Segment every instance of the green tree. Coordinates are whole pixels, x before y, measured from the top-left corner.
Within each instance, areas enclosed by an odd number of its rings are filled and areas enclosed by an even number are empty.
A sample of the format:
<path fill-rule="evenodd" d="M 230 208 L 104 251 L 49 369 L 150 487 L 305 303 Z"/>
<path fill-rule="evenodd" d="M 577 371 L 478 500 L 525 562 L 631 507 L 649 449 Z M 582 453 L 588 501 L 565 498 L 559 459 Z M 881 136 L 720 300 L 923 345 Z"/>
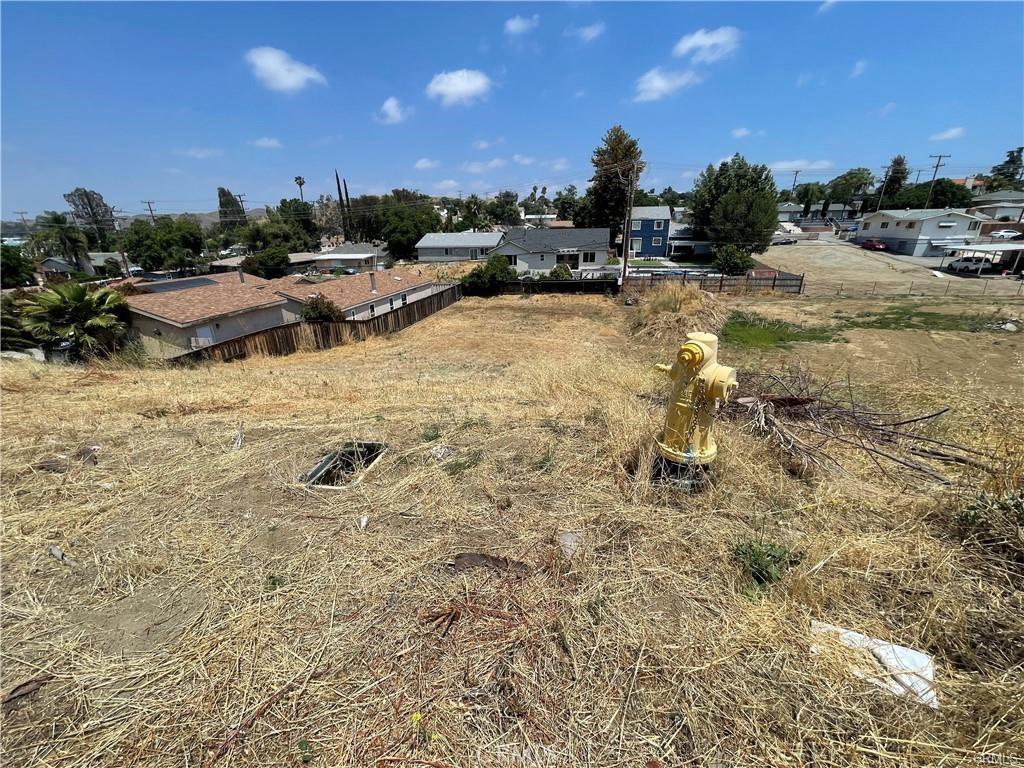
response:
<path fill-rule="evenodd" d="M 797 186 L 794 193 L 796 202 L 804 206 L 802 215 L 805 219 L 809 216 L 813 204 L 823 199 L 826 193 L 826 190 L 823 184 L 816 182 L 802 184 Z"/>
<path fill-rule="evenodd" d="M 252 222 L 238 233 L 240 239 L 254 254 L 275 247 L 283 248 L 286 254 L 309 251 L 316 241 L 302 230 L 282 220 L 278 217 L 272 217 L 265 220 Z"/>
<path fill-rule="evenodd" d="M 936 180 L 929 201 L 929 192 L 930 182 L 905 187 L 896 197 L 891 207 L 888 202 L 882 207 L 889 207 L 896 209 L 913 208 L 925 208 L 927 203 L 927 209 L 964 208 L 971 206 L 973 202 L 971 191 L 966 187 L 949 179 L 942 178 Z"/>
<path fill-rule="evenodd" d="M 150 222 L 143 219 L 135 219 L 122 234 L 121 246 L 132 262 L 137 264 L 147 271 L 154 271 L 163 269 L 165 255 L 161 248 L 157 238 L 155 228 Z"/>
<path fill-rule="evenodd" d="M 278 278 L 284 276 L 290 267 L 289 251 L 281 245 L 273 245 L 261 251 L 242 259 L 241 266 L 244 272 L 268 279 Z"/>
<path fill-rule="evenodd" d="M 471 296 L 493 296 L 500 292 L 503 284 L 508 281 L 516 278 L 516 272 L 511 267 L 506 257 L 499 254 L 491 255 L 485 264 L 477 266 L 461 279 L 461 283 L 464 294 Z"/>
<path fill-rule="evenodd" d="M 748 250 L 732 245 L 722 245 L 715 248 L 715 258 L 713 264 L 715 268 L 725 275 L 744 275 L 750 269 L 754 268 L 756 263 Z"/>
<path fill-rule="evenodd" d="M 115 351 L 128 331 L 125 321 L 125 301 L 121 294 L 109 288 L 91 289 L 81 283 L 70 281 L 29 296 L 20 302 L 22 313 L 21 323 L 23 328 L 50 350 L 62 343 L 70 344 L 69 354 L 73 359 Z"/>
<path fill-rule="evenodd" d="M 767 249 L 777 225 L 777 192 L 772 173 L 766 165 L 751 165 L 737 153 L 733 158 L 720 164 L 718 168 L 709 165 L 696 180 L 693 192 L 693 210 L 695 228 L 717 246 L 728 244 L 739 246 L 750 251 L 760 253 Z"/>
<path fill-rule="evenodd" d="M 301 176 L 294 177 L 294 182 L 297 186 L 299 190 L 300 194 L 300 201 L 304 201 L 303 188 L 306 183 L 305 179 Z"/>
<path fill-rule="evenodd" d="M 513 191 L 507 190 L 499 193 L 488 205 L 487 209 L 489 218 L 495 223 L 510 226 L 521 225 L 518 202 L 518 194 Z"/>
<path fill-rule="evenodd" d="M 992 167 L 990 175 L 986 180 L 986 188 L 990 191 L 998 191 L 1004 189 L 1020 190 L 1024 185 L 1024 147 L 1018 147 L 1007 152 L 1005 161 Z"/>
<path fill-rule="evenodd" d="M 634 206 L 660 206 L 664 205 L 662 199 L 655 193 L 653 187 L 648 191 L 640 189 L 636 191 L 634 198 Z"/>
<path fill-rule="evenodd" d="M 488 216 L 486 205 L 479 196 L 472 194 L 464 201 L 459 227 L 463 230 L 479 230 L 489 228 L 492 223 Z"/>
<path fill-rule="evenodd" d="M 78 227 L 70 221 L 65 214 L 46 210 L 41 216 L 36 217 L 35 224 L 36 231 L 32 237 L 32 243 L 36 253 L 41 254 L 41 258 L 54 257 L 63 259 L 86 274 L 93 274 L 94 270 L 88 258 L 88 248 L 87 239 Z"/>
<path fill-rule="evenodd" d="M 417 205 L 396 205 L 388 210 L 385 216 L 383 235 L 388 244 L 389 252 L 396 258 L 411 258 L 415 253 L 415 245 L 427 232 L 437 232 L 441 226 L 440 216 L 432 207 Z"/>
<path fill-rule="evenodd" d="M 109 251 L 113 240 L 114 228 L 113 208 L 106 204 L 101 193 L 79 187 L 62 196 L 71 208 L 74 220 L 78 222 L 83 226 L 90 247 L 94 247 L 102 251 Z"/>
<path fill-rule="evenodd" d="M 218 187 L 218 219 L 223 232 L 233 232 L 237 229 L 243 227 L 248 223 L 242 204 L 227 188 Z"/>
<path fill-rule="evenodd" d="M 662 190 L 660 194 L 660 198 L 663 204 L 674 208 L 687 206 L 688 193 L 683 193 L 675 191 L 670 185 Z"/>
<path fill-rule="evenodd" d="M 897 195 L 906 183 L 909 177 L 909 170 L 904 156 L 900 154 L 892 158 L 881 192 L 883 198 Z"/>
<path fill-rule="evenodd" d="M 314 294 L 303 306 L 300 315 L 302 320 L 309 323 L 318 322 L 336 322 L 344 319 L 344 313 L 335 303 L 321 294 Z"/>
<path fill-rule="evenodd" d="M 105 259 L 103 265 L 105 274 L 107 278 L 115 278 L 124 276 L 122 260 L 110 257 Z"/>
<path fill-rule="evenodd" d="M 630 192 L 628 180 L 632 171 L 638 181 L 646 166 L 642 159 L 642 152 L 636 139 L 632 137 L 619 125 L 615 125 L 606 132 L 601 145 L 594 150 L 592 157 L 594 172 L 587 195 L 591 200 L 587 226 L 608 227 L 610 231 L 610 244 L 614 244 L 621 234 Z"/>
<path fill-rule="evenodd" d="M 304 233 L 312 244 L 316 243 L 319 239 L 317 226 L 314 217 L 313 205 L 298 199 L 282 199 L 275 212 L 268 211 L 268 217 L 272 218 L 276 215 L 287 224 L 296 228 Z"/>
<path fill-rule="evenodd" d="M 0 283 L 3 289 L 7 289 L 29 286 L 36 284 L 34 276 L 34 265 L 32 259 L 27 256 L 21 246 L 3 245 L 0 248 Z"/>
<path fill-rule="evenodd" d="M 874 182 L 874 178 L 869 169 L 861 167 L 848 170 L 830 181 L 827 186 L 827 197 L 834 203 L 842 203 L 841 215 L 858 195 L 863 195 Z"/>
<path fill-rule="evenodd" d="M 556 210 L 558 220 L 573 221 L 579 201 L 577 189 L 575 185 L 570 184 L 555 194 L 554 201 L 554 206 Z"/>

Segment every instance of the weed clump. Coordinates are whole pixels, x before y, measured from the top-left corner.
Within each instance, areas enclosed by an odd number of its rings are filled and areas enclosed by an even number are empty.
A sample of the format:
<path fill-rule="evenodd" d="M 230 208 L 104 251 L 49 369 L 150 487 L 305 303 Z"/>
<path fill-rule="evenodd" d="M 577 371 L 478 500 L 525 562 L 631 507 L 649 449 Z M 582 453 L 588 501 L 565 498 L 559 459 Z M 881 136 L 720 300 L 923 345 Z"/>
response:
<path fill-rule="evenodd" d="M 1001 495 L 982 493 L 968 502 L 955 513 L 954 523 L 961 537 L 1010 557 L 1020 563 L 1024 563 L 1024 490 L 1014 490 Z"/>
<path fill-rule="evenodd" d="M 670 281 L 657 286 L 639 297 L 639 309 L 633 329 L 634 334 L 654 338 L 679 338 L 692 331 L 716 332 L 724 320 L 724 315 L 713 295 L 698 288 L 694 284 Z"/>
<path fill-rule="evenodd" d="M 805 327 L 783 321 L 771 320 L 752 313 L 733 312 L 722 327 L 719 335 L 722 342 L 727 345 L 740 348 L 771 348 L 786 347 L 795 342 L 815 342 L 824 343 L 844 340 L 834 330 L 823 327 Z"/>
<path fill-rule="evenodd" d="M 742 541 L 734 547 L 733 556 L 744 568 L 748 577 L 756 587 L 764 587 L 779 582 L 787 569 L 799 564 L 803 559 L 803 553 L 792 551 L 777 543 L 761 540 Z"/>

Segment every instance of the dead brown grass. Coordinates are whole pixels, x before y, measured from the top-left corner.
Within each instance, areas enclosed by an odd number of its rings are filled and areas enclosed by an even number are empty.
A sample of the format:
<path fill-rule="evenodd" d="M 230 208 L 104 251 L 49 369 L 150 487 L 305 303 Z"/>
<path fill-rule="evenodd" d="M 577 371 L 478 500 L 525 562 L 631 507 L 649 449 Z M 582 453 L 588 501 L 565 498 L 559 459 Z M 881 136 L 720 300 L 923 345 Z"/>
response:
<path fill-rule="evenodd" d="M 644 458 L 663 413 L 644 393 L 660 393 L 663 381 L 649 367 L 663 351 L 630 334 L 633 313 L 603 298 L 529 296 L 465 301 L 397 335 L 321 352 L 179 370 L 109 370 L 80 382 L 81 369 L 3 363 L 3 688 L 45 672 L 55 677 L 4 715 L 3 764 L 63 766 L 336 765 L 823 765 L 921 766 L 1024 757 L 1021 574 L 982 548 L 964 545 L 944 523 L 948 491 L 904 487 L 861 455 L 847 456 L 849 473 L 800 482 L 752 434 L 723 423 L 717 486 L 699 497 L 650 488 Z M 808 653 L 812 617 L 934 653 L 941 708 L 937 712 L 886 694 L 851 676 L 843 661 Z M 954 401 L 950 433 L 984 447 L 1020 437 L 1019 404 L 982 387 L 960 394 L 916 379 L 900 397 Z M 310 490 L 295 481 L 323 452 L 351 438 L 385 440 L 392 448 L 361 484 L 342 491 Z M 806 552 L 805 560 L 774 587 L 753 593 L 730 554 L 735 544 L 761 535 Z M 525 578 L 479 568 L 455 574 L 445 563 L 463 550 L 511 558 L 531 567 Z M 32 470 L 35 463 L 86 443 L 102 445 L 98 466 L 74 464 L 66 475 Z M 564 531 L 582 531 L 581 550 L 568 558 L 554 541 Z M 455 447 L 457 456 L 438 463 L 428 451 L 439 444 Z M 725 348 L 722 361 L 742 367 L 749 361 Z M 46 551 L 60 545 L 71 562 L 59 562 Z M 241 450 L 231 448 L 240 422 L 246 437 Z"/>

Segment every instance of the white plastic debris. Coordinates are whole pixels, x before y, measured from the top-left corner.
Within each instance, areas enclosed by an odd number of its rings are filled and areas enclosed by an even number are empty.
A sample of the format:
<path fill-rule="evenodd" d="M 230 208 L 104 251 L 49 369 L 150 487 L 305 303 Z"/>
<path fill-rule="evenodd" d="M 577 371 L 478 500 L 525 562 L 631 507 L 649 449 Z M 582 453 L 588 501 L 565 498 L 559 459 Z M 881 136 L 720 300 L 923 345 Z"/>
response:
<path fill-rule="evenodd" d="M 931 656 L 911 648 L 894 644 L 830 624 L 811 620 L 812 633 L 820 635 L 834 635 L 842 645 L 852 649 L 866 651 L 862 656 L 864 662 L 851 664 L 853 674 L 898 696 L 908 696 L 932 708 L 940 708 L 934 685 L 934 663 Z M 813 643 L 809 649 L 815 654 L 820 653 L 820 647 Z"/>
<path fill-rule="evenodd" d="M 563 553 L 566 557 L 570 558 L 574 556 L 581 546 L 583 542 L 583 533 L 579 531 L 566 531 L 558 534 L 557 538 L 557 542 Z"/>
<path fill-rule="evenodd" d="M 431 448 L 430 453 L 435 460 L 442 461 L 456 454 L 455 449 L 449 446 L 440 445 Z"/>
<path fill-rule="evenodd" d="M 240 422 L 238 429 L 235 434 L 233 444 L 233 448 L 237 450 L 242 448 L 244 443 L 244 425 Z"/>
<path fill-rule="evenodd" d="M 359 517 L 358 522 L 358 526 L 360 530 L 365 530 L 368 526 L 370 520 L 369 516 L 364 514 Z"/>

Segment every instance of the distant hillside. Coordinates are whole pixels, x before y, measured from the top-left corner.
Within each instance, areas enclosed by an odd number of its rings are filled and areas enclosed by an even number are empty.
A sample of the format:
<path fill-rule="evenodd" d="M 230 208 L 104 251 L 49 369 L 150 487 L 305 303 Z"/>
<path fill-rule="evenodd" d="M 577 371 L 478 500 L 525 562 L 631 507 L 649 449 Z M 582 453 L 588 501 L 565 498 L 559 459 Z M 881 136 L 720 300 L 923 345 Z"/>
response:
<path fill-rule="evenodd" d="M 175 218 L 185 215 L 191 215 L 196 217 L 204 228 L 218 222 L 219 216 L 217 211 L 197 213 L 157 213 L 157 216 L 168 216 Z M 25 233 L 25 229 L 19 220 L 5 220 L 0 222 L 0 233 L 4 237 L 22 237 Z M 266 207 L 257 207 L 247 210 L 247 217 L 250 221 L 266 218 Z M 136 219 L 149 219 L 149 213 L 137 214 L 127 217 L 121 226 L 127 226 Z M 32 231 L 32 222 L 29 221 L 29 231 Z"/>

